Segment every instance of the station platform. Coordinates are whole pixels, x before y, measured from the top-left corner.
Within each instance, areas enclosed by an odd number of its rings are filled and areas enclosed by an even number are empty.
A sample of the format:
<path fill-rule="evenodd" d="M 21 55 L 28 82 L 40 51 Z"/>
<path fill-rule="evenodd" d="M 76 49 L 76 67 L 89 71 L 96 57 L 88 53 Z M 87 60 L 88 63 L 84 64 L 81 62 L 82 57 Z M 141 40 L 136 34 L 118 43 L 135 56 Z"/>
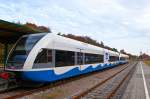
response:
<path fill-rule="evenodd" d="M 150 97 L 150 66 L 148 66 L 142 62 L 139 62 L 135 71 L 135 72 L 132 77 L 125 91 L 123 97 L 122 95 L 122 99 L 150 99 L 149 95 Z"/>

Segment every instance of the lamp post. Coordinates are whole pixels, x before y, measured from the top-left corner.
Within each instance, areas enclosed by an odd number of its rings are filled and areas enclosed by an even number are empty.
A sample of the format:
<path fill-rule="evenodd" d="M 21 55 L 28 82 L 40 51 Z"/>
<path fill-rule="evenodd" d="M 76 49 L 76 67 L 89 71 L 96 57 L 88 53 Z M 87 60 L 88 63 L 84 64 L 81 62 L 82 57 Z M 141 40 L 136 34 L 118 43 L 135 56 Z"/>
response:
<path fill-rule="evenodd" d="M 142 56 L 142 50 L 140 53 L 140 59 L 142 62 L 143 57 Z"/>

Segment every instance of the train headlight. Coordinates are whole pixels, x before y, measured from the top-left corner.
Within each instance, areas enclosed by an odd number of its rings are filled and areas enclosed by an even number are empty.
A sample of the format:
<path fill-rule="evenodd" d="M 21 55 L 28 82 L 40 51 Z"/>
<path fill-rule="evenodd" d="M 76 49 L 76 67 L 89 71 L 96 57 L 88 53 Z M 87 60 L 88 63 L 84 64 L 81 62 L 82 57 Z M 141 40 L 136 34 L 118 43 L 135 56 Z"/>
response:
<path fill-rule="evenodd" d="M 11 72 L 4 72 L 0 73 L 0 78 L 7 80 L 11 78 L 15 78 L 15 73 Z"/>
<path fill-rule="evenodd" d="M 10 78 L 10 74 L 8 72 L 4 72 L 0 74 L 0 77 L 7 80 L 8 79 Z"/>

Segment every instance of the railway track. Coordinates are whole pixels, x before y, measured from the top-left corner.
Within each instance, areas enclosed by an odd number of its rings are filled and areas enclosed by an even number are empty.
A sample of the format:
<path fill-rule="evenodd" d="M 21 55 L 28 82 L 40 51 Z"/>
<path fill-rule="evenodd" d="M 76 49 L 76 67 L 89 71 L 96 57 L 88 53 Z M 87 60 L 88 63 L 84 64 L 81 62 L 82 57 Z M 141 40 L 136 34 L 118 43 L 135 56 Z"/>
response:
<path fill-rule="evenodd" d="M 48 85 L 38 88 L 31 89 L 27 88 L 23 89 L 25 88 L 17 88 L 14 90 L 13 90 L 3 93 L 0 94 L 0 97 L 7 99 L 13 99 L 22 97 L 33 94 L 33 93 L 37 93 L 44 92 L 46 90 L 54 88 L 58 86 L 61 86 L 67 83 L 74 82 L 72 81 L 76 82 L 74 81 L 81 79 L 85 77 L 91 76 L 96 74 L 100 72 L 93 72 L 95 73 L 85 74 L 87 75 L 82 75 L 78 77 L 75 77 L 68 79 L 56 82 L 49 85 Z M 74 95 L 68 98 L 72 98 L 77 99 L 82 97 L 88 93 L 92 90 L 99 86 L 100 85 L 106 82 L 114 76 L 118 75 L 120 73 L 126 69 L 127 69 L 128 65 L 131 65 L 129 64 L 125 66 L 122 66 L 122 68 L 122 69 L 118 71 L 119 72 L 113 74 L 111 77 L 106 77 L 108 78 L 104 80 L 100 83 L 91 88 L 90 88 L 84 92 L 81 93 L 74 96 Z M 114 68 L 119 68 L 119 67 L 121 68 L 120 66 Z M 104 72 L 108 71 L 106 70 L 107 71 L 102 71 Z M 112 97 L 112 95 L 109 96 Z M 112 69 L 114 69 L 113 67 Z M 111 70 L 110 68 L 109 70 Z M 114 94 L 113 92 L 112 94 Z"/>
<path fill-rule="evenodd" d="M 121 88 L 122 86 L 124 91 L 125 86 L 122 85 L 126 85 L 127 87 L 127 84 L 131 77 L 136 67 L 137 63 L 135 63 L 135 64 L 131 66 L 132 67 L 127 66 L 123 68 L 122 69 L 111 76 L 104 80 L 92 87 L 86 90 L 75 95 L 70 98 L 75 99 L 120 99 L 120 98 L 122 95 L 122 93 L 119 93 L 119 91 L 122 92 L 122 91 L 119 90 L 123 90 Z"/>

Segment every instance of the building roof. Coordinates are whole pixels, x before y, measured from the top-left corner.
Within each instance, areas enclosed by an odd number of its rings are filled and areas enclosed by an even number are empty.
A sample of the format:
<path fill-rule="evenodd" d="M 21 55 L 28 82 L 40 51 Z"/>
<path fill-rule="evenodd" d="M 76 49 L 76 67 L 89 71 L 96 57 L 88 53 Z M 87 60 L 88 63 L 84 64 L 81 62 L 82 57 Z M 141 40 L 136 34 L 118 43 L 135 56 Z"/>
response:
<path fill-rule="evenodd" d="M 42 31 L 34 29 L 24 25 L 20 24 L 13 23 L 2 20 L 0 20 L 0 43 L 12 43 L 16 42 L 17 39 L 21 36 L 26 34 L 41 33 L 42 33 Z"/>

